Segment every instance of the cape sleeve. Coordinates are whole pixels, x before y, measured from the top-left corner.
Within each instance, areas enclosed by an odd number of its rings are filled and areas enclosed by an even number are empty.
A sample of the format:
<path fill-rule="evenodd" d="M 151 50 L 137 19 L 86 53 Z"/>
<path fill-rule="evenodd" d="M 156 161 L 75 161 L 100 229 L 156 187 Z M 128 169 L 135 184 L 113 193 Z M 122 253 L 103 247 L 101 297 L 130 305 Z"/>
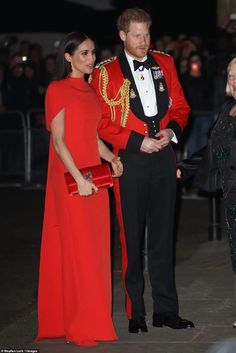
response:
<path fill-rule="evenodd" d="M 50 131 L 50 127 L 51 123 L 54 118 L 65 106 L 65 89 L 64 85 L 60 84 L 63 83 L 58 81 L 53 81 L 48 87 L 46 92 L 45 101 L 46 124 L 47 129 Z"/>

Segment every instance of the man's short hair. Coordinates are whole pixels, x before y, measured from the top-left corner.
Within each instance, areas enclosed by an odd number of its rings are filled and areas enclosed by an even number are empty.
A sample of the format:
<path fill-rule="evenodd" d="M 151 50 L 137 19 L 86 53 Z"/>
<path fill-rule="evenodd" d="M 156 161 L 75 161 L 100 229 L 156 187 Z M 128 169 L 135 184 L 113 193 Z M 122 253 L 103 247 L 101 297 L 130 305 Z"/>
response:
<path fill-rule="evenodd" d="M 140 8 L 128 8 L 121 13 L 117 20 L 117 27 L 118 31 L 123 31 L 126 33 L 128 33 L 130 25 L 131 22 L 142 23 L 147 23 L 150 28 L 152 21 L 150 15 L 144 10 Z"/>

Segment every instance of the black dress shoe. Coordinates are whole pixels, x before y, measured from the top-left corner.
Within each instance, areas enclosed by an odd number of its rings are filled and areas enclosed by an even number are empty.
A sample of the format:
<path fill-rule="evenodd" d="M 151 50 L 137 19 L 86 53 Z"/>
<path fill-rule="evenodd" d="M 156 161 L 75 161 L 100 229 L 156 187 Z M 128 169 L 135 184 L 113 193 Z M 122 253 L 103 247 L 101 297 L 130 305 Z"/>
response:
<path fill-rule="evenodd" d="M 167 326 L 173 329 L 179 329 L 194 328 L 194 323 L 188 320 L 184 319 L 181 318 L 177 313 L 169 312 L 167 313 L 153 313 L 153 326 L 156 327 L 160 327 Z"/>
<path fill-rule="evenodd" d="M 128 331 L 131 333 L 137 333 L 148 332 L 147 326 L 145 321 L 144 317 L 140 317 L 136 318 L 132 318 L 130 321 L 129 319 L 129 326 Z"/>

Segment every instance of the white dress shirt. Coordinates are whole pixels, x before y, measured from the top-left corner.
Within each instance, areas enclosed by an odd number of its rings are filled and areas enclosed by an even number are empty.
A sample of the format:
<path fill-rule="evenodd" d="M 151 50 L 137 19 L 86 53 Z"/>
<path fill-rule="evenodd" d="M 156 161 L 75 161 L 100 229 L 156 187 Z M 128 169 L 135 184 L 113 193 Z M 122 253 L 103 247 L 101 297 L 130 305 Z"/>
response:
<path fill-rule="evenodd" d="M 143 68 L 137 69 L 135 72 L 133 62 L 134 58 L 132 57 L 125 51 L 125 54 L 127 59 L 138 91 L 141 101 L 144 112 L 147 117 L 151 117 L 157 114 L 158 112 L 154 82 L 153 81 L 152 74 L 150 69 Z M 172 141 L 176 143 L 178 142 L 178 141 L 174 132 L 174 136 L 172 137 Z M 139 61 L 143 62 L 147 59 L 147 55 L 141 60 Z"/>
<path fill-rule="evenodd" d="M 133 75 L 138 92 L 140 97 L 144 112 L 146 116 L 151 117 L 157 114 L 158 111 L 157 106 L 155 90 L 154 82 L 153 81 L 151 71 L 150 69 L 142 68 L 144 70 L 138 69 L 135 72 L 133 62 L 134 58 L 130 56 L 126 51 L 125 53 Z M 148 58 L 146 56 L 140 61 L 144 61 Z"/>

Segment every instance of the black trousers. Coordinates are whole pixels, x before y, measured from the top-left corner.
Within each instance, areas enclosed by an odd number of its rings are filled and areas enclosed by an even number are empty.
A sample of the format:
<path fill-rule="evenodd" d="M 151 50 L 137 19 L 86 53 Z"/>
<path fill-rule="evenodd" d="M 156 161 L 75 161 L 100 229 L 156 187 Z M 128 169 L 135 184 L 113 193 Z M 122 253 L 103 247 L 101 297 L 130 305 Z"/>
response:
<path fill-rule="evenodd" d="M 148 232 L 148 269 L 151 286 L 152 288 L 153 310 L 158 313 L 163 312 L 178 312 L 178 304 L 174 278 L 173 259 L 173 229 L 175 214 L 176 188 L 176 166 L 175 155 L 170 145 L 160 152 L 150 154 L 142 153 L 137 154 L 123 150 L 118 151 L 124 167 L 124 172 L 122 176 L 119 180 L 115 192 L 118 218 L 120 226 L 120 232 L 122 248 L 122 268 L 126 297 L 126 308 L 128 318 L 136 317 L 145 315 L 145 308 L 143 298 L 144 287 L 143 264 L 143 250 L 146 225 Z"/>

